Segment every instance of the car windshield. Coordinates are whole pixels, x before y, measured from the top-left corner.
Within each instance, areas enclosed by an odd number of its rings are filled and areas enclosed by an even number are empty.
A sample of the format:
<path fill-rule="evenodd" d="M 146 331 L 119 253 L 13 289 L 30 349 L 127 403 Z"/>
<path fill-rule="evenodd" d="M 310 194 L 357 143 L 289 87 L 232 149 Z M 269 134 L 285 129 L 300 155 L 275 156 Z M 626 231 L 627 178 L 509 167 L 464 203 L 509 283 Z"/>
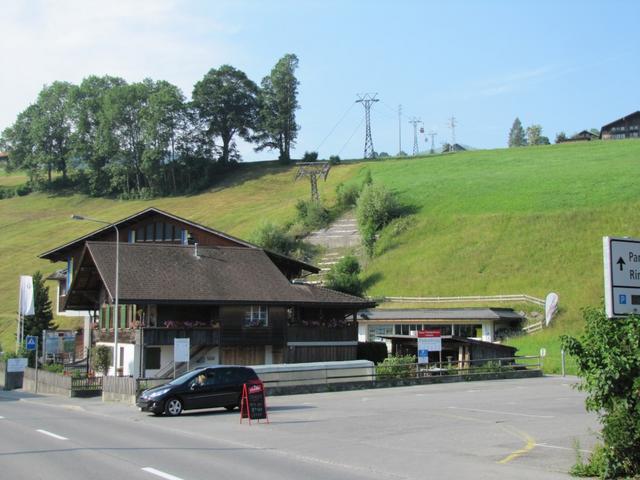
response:
<path fill-rule="evenodd" d="M 176 378 L 170 382 L 169 381 L 169 385 L 179 385 L 184 383 L 188 381 L 194 377 L 197 373 L 198 372 L 190 371 Z"/>

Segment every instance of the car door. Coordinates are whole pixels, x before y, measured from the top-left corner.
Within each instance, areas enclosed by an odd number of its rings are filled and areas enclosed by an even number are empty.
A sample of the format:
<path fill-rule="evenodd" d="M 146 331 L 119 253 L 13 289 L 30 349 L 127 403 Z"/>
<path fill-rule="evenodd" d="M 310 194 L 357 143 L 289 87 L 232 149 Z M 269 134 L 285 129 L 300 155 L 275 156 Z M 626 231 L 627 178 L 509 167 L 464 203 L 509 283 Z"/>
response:
<path fill-rule="evenodd" d="M 209 396 L 205 382 L 201 384 L 196 379 L 204 372 L 199 372 L 186 382 L 182 395 L 184 402 L 184 409 L 191 409 L 206 408 L 207 398 Z"/>
<path fill-rule="evenodd" d="M 223 368 L 221 374 L 221 380 L 222 382 L 220 395 L 219 399 L 221 403 L 217 406 L 230 406 L 239 404 L 239 399 L 241 395 L 244 377 L 242 373 L 243 369 L 230 367 L 231 368 Z"/>

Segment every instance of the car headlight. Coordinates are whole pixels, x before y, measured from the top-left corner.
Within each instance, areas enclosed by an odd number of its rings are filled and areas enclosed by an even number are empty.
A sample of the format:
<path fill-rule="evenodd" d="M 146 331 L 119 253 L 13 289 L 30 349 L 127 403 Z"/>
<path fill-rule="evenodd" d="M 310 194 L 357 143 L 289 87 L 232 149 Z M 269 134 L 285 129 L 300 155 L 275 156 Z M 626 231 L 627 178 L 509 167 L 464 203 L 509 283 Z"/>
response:
<path fill-rule="evenodd" d="M 147 394 L 147 398 L 154 398 L 163 395 L 169 391 L 170 389 L 171 388 L 166 388 Z"/>

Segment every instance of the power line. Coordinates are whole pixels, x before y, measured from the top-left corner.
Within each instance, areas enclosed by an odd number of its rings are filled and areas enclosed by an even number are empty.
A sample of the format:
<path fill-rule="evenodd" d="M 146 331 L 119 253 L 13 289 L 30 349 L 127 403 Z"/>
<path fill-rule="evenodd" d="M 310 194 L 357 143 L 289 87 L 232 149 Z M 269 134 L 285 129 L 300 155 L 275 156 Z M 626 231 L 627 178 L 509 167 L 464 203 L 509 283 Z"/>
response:
<path fill-rule="evenodd" d="M 356 103 L 362 103 L 365 109 L 365 114 L 366 128 L 365 137 L 364 154 L 363 158 L 373 158 L 374 150 L 372 138 L 371 134 L 370 117 L 370 110 L 372 104 L 379 101 L 376 97 L 377 93 L 372 94 L 366 93 L 362 95 L 358 95 L 358 100 L 356 100 Z"/>
<path fill-rule="evenodd" d="M 349 142 L 350 142 L 354 135 L 355 135 L 362 125 L 364 123 L 365 119 L 363 118 L 360 122 L 356 128 L 349 137 L 348 139 L 338 152 L 337 155 L 340 155 Z"/>
<path fill-rule="evenodd" d="M 335 130 L 338 126 L 346 117 L 355 104 L 350 104 L 349 108 L 346 110 L 342 116 L 329 132 L 320 143 L 316 149 L 315 151 L 318 152 L 320 148 L 329 137 Z"/>

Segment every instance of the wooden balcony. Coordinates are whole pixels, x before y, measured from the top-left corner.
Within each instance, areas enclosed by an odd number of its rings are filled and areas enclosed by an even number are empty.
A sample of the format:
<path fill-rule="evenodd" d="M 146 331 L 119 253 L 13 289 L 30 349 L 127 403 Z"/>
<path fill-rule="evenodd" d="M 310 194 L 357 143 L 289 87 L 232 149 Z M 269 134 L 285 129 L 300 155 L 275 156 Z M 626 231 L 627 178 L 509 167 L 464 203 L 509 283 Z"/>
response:
<path fill-rule="evenodd" d="M 287 330 L 287 342 L 316 342 L 339 341 L 358 341 L 358 336 L 357 325 L 332 328 L 331 327 L 289 326 Z"/>
<path fill-rule="evenodd" d="M 253 327 L 223 326 L 222 331 L 222 345 L 284 345 L 284 331 L 282 327 L 276 327 L 272 326 L 266 327 Z"/>
<path fill-rule="evenodd" d="M 190 338 L 190 347 L 205 345 L 215 346 L 220 344 L 220 329 L 211 327 L 191 328 L 157 328 L 147 327 L 143 329 L 143 337 L 145 345 L 174 345 L 174 338 Z"/>

